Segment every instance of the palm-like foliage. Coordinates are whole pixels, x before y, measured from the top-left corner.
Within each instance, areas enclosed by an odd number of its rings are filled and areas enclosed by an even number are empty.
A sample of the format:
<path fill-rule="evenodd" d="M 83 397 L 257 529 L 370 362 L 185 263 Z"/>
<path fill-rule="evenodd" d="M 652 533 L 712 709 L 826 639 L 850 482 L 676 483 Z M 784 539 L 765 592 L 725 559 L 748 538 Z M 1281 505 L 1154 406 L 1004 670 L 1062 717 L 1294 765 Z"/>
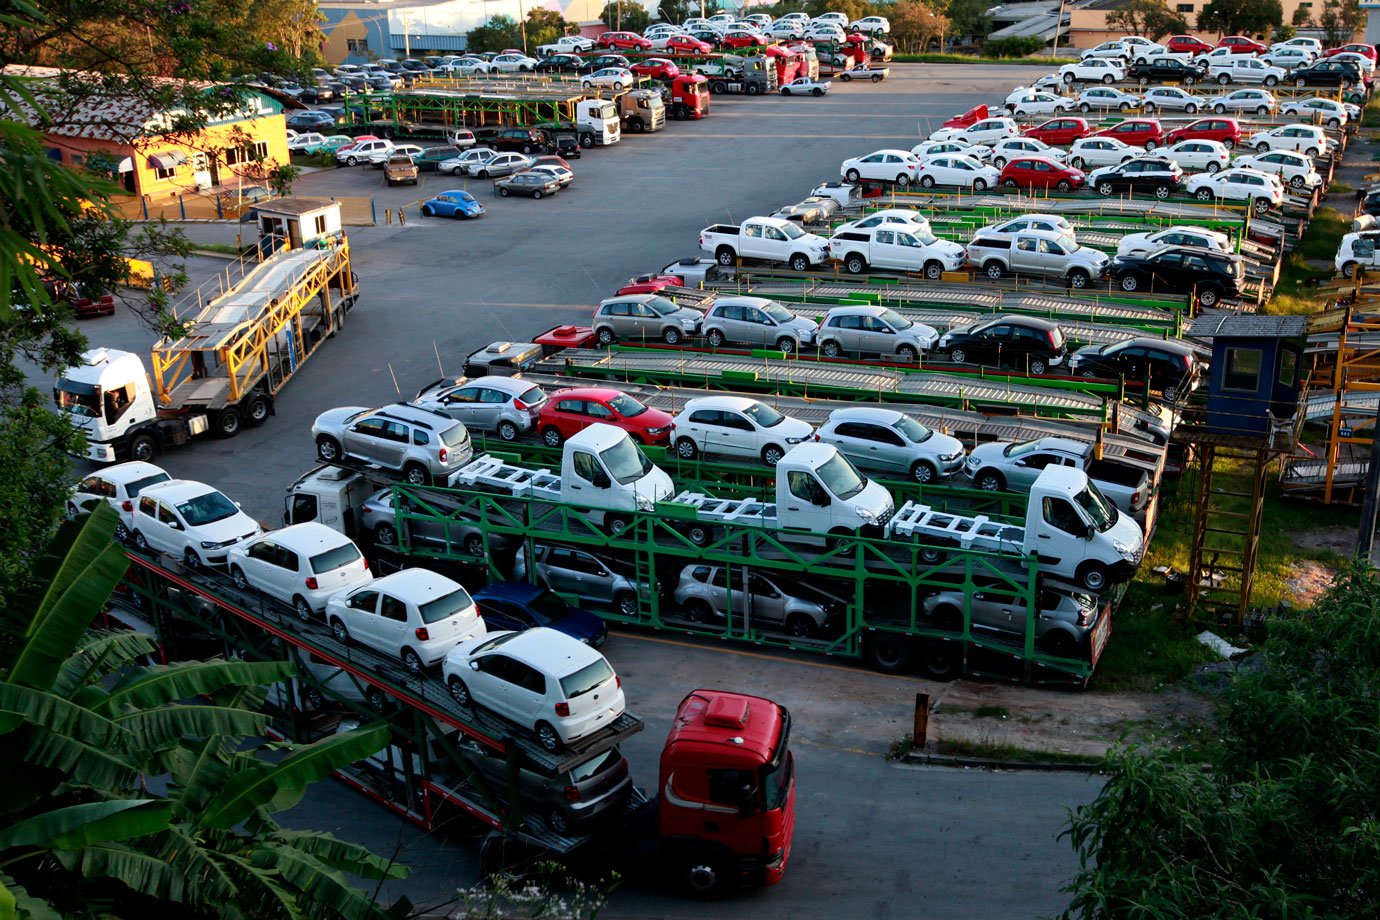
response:
<path fill-rule="evenodd" d="M 291 676 L 291 664 L 215 660 L 148 667 L 137 662 L 152 651 L 152 642 L 136 634 L 92 631 L 89 626 L 125 570 L 125 556 L 111 540 L 115 514 L 103 505 L 86 520 L 64 524 L 38 566 L 42 593 L 2 613 L 22 642 L 0 648 L 0 736 L 6 755 L 0 763 L 0 920 L 95 915 L 116 916 L 146 913 L 151 901 L 173 902 L 183 917 L 266 918 L 332 917 L 381 919 L 405 911 L 405 903 L 385 912 L 349 876 L 375 880 L 402 877 L 406 872 L 360 847 L 323 834 L 282 830 L 271 815 L 297 802 L 307 785 L 381 748 L 388 736 L 382 725 L 291 748 L 275 762 L 261 759 L 246 744 L 266 728 L 258 688 Z"/>

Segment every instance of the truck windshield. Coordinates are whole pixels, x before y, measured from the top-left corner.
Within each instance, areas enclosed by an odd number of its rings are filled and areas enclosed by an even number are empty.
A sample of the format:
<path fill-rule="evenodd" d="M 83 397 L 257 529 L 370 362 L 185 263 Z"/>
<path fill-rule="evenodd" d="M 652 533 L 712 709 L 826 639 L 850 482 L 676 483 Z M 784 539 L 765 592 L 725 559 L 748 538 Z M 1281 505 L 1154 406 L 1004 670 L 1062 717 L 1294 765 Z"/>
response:
<path fill-rule="evenodd" d="M 660 315 L 665 316 L 675 313 L 679 308 L 672 302 L 664 298 L 655 297 L 646 302 L 648 305 Z"/>
<path fill-rule="evenodd" d="M 796 224 L 789 222 L 783 222 L 777 229 L 788 239 L 793 240 L 798 239 L 806 235 Z"/>
<path fill-rule="evenodd" d="M 653 464 L 626 435 L 619 443 L 601 452 L 600 456 L 606 469 L 611 477 L 620 484 L 625 485 L 640 479 L 653 469 Z"/>
<path fill-rule="evenodd" d="M 817 472 L 829 492 L 841 499 L 848 499 L 862 492 L 868 483 L 842 454 L 835 454 L 830 460 L 820 466 Z"/>
<path fill-rule="evenodd" d="M 229 518 L 239 513 L 238 507 L 218 491 L 211 491 L 176 506 L 179 513 L 188 526 L 200 526 Z"/>
<path fill-rule="evenodd" d="M 626 418 L 633 418 L 647 411 L 647 407 L 634 398 L 625 394 L 619 394 L 607 403 L 619 416 Z"/>
<path fill-rule="evenodd" d="M 910 328 L 914 323 L 891 310 L 887 309 L 882 311 L 879 318 L 893 329 L 898 330 L 902 330 Z"/>
<path fill-rule="evenodd" d="M 1087 488 L 1074 496 L 1074 500 L 1087 515 L 1099 532 L 1106 532 L 1115 524 L 1119 517 L 1119 512 L 1102 494 L 1093 483 L 1089 482 Z"/>
<path fill-rule="evenodd" d="M 435 600 L 419 605 L 419 609 L 424 623 L 433 624 L 473 606 L 473 600 L 463 587 L 457 587 L 456 590 Z"/>
<path fill-rule="evenodd" d="M 789 796 L 793 777 L 793 755 L 787 752 L 775 769 L 768 767 L 762 767 L 761 787 L 763 792 L 765 810 L 773 811 L 784 807 Z"/>
<path fill-rule="evenodd" d="M 100 388 L 64 379 L 60 379 L 54 388 L 54 397 L 57 404 L 62 410 L 79 417 L 95 417 L 99 416 L 100 396 Z"/>
<path fill-rule="evenodd" d="M 776 426 L 784 420 L 785 416 L 773 408 L 763 403 L 755 402 L 743 410 L 746 415 L 761 427 L 768 428 Z"/>
<path fill-rule="evenodd" d="M 763 309 L 770 318 L 780 323 L 787 323 L 792 321 L 796 317 L 791 312 L 780 304 L 773 301 L 768 303 Z"/>
<path fill-rule="evenodd" d="M 931 437 L 934 432 L 908 416 L 901 416 L 893 427 L 902 434 L 902 436 L 913 443 L 923 443 Z"/>

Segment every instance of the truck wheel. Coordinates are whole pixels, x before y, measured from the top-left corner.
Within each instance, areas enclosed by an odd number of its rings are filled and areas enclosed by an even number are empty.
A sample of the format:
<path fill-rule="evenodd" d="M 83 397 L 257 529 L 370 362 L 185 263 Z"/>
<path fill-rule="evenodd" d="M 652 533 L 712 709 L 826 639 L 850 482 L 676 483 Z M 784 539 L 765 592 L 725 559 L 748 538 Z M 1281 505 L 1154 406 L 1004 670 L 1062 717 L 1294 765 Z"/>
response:
<path fill-rule="evenodd" d="M 149 462 L 157 453 L 157 441 L 151 434 L 141 433 L 134 436 L 130 443 L 130 459 Z"/>
<path fill-rule="evenodd" d="M 802 272 L 808 270 L 810 263 L 808 258 L 803 254 L 796 253 L 790 257 L 789 264 L 793 271 Z"/>
<path fill-rule="evenodd" d="M 244 416 L 245 422 L 251 426 L 257 426 L 267 420 L 271 413 L 271 405 L 268 398 L 265 394 L 260 393 L 252 396 L 246 405 Z"/>
<path fill-rule="evenodd" d="M 736 254 L 732 248 L 727 246 L 722 246 L 716 252 L 716 259 L 719 264 L 723 266 L 732 266 L 736 258 Z"/>
<path fill-rule="evenodd" d="M 1204 287 L 1199 290 L 1198 295 L 1198 300 L 1201 306 L 1210 308 L 1216 306 L 1221 297 L 1221 293 L 1217 289 L 1210 287 Z"/>
<path fill-rule="evenodd" d="M 866 271 L 867 267 L 866 260 L 860 255 L 854 254 L 850 254 L 845 261 L 845 267 L 848 272 L 854 274 L 860 274 Z"/>
<path fill-rule="evenodd" d="M 783 448 L 777 445 L 771 444 L 764 448 L 761 455 L 764 462 L 769 466 L 775 467 L 784 456 L 785 452 Z"/>
<path fill-rule="evenodd" d="M 935 565 L 941 562 L 946 558 L 946 554 L 944 550 L 938 547 L 932 546 L 924 546 L 919 549 L 918 554 L 919 559 L 924 563 L 928 565 Z"/>
<path fill-rule="evenodd" d="M 901 634 L 880 632 L 865 637 L 863 644 L 864 659 L 870 668 L 883 674 L 898 674 L 908 670 L 912 661 L 913 651 L 909 639 Z"/>
<path fill-rule="evenodd" d="M 937 476 L 937 471 L 933 465 L 926 461 L 918 461 L 911 467 L 911 476 L 915 481 L 923 484 L 932 482 Z"/>
<path fill-rule="evenodd" d="M 408 484 L 415 485 L 429 485 L 431 481 L 431 476 L 428 470 L 422 465 L 415 463 L 408 463 L 403 470 L 404 479 Z"/>
<path fill-rule="evenodd" d="M 691 438 L 679 438 L 676 443 L 676 452 L 678 457 L 684 460 L 695 460 L 698 454 L 698 446 Z"/>
<path fill-rule="evenodd" d="M 555 448 L 560 447 L 564 439 L 559 430 L 553 426 L 549 426 L 542 431 L 542 439 L 544 444 L 549 447 Z"/>
<path fill-rule="evenodd" d="M 1005 267 L 999 262 L 994 260 L 987 263 L 984 267 L 985 274 L 990 278 L 996 280 L 1002 278 L 1005 273 Z"/>
<path fill-rule="evenodd" d="M 1003 491 L 1006 486 L 1005 480 L 1001 473 L 989 469 L 980 471 L 974 479 L 975 485 L 980 489 L 986 491 Z"/>
<path fill-rule="evenodd" d="M 788 634 L 796 638 L 813 638 L 817 631 L 817 622 L 809 616 L 804 614 L 794 614 L 788 618 L 785 624 Z"/>
<path fill-rule="evenodd" d="M 958 643 L 940 640 L 927 642 L 922 647 L 920 658 L 921 669 L 931 679 L 942 681 L 951 680 L 958 676 L 961 663 L 961 652 Z"/>
<path fill-rule="evenodd" d="M 645 129 L 643 122 L 639 119 L 635 118 L 629 121 L 629 128 L 631 133 L 638 134 L 643 133 Z"/>
<path fill-rule="evenodd" d="M 687 893 L 696 898 L 708 900 L 717 896 L 727 887 L 728 869 L 721 857 L 709 853 L 702 856 L 692 857 L 685 862 L 681 872 L 682 883 Z"/>
<path fill-rule="evenodd" d="M 318 458 L 327 462 L 335 462 L 342 458 L 341 444 L 334 438 L 328 435 L 319 435 L 316 442 Z"/>
<path fill-rule="evenodd" d="M 383 547 L 396 547 L 398 544 L 398 538 L 396 529 L 392 524 L 383 523 L 376 527 L 374 533 L 374 541 L 376 545 Z"/>
<path fill-rule="evenodd" d="M 954 606 L 944 605 L 935 609 L 932 616 L 933 624 L 937 629 L 947 632 L 961 633 L 963 626 L 963 612 Z"/>
<path fill-rule="evenodd" d="M 231 438 L 238 434 L 242 423 L 242 417 L 237 407 L 227 407 L 214 415 L 214 425 L 216 436 L 220 438 Z"/>
<path fill-rule="evenodd" d="M 1109 576 L 1106 566 L 1098 562 L 1090 561 L 1078 566 L 1077 575 L 1078 582 L 1089 591 L 1099 593 L 1107 588 L 1109 583 Z"/>
<path fill-rule="evenodd" d="M 930 261 L 925 264 L 924 269 L 924 276 L 930 280 L 939 280 L 942 276 L 944 270 L 942 264 L 937 261 Z"/>
<path fill-rule="evenodd" d="M 534 730 L 538 742 L 543 749 L 551 753 L 559 752 L 562 748 L 562 743 L 559 735 L 549 723 L 542 721 L 535 725 Z"/>
<path fill-rule="evenodd" d="M 608 533 L 613 536 L 619 536 L 628 530 L 632 523 L 631 518 L 625 515 L 607 515 L 605 519 L 605 526 Z"/>
<path fill-rule="evenodd" d="M 1069 272 L 1068 278 L 1068 282 L 1071 287 L 1077 289 L 1083 289 L 1087 287 L 1090 282 L 1090 275 L 1086 270 L 1080 269 L 1074 269 Z"/>

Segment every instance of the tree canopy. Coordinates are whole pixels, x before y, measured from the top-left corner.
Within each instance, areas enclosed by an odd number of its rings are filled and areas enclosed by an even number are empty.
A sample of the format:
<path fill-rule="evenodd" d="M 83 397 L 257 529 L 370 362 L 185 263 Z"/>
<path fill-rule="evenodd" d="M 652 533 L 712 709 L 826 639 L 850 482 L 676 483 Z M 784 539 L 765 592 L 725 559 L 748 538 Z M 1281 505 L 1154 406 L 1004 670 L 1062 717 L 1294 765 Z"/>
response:
<path fill-rule="evenodd" d="M 1283 24 L 1283 9 L 1279 0 L 1212 0 L 1198 12 L 1197 25 L 1200 30 L 1224 34 L 1265 35 Z"/>
<path fill-rule="evenodd" d="M 1157 42 L 1165 36 L 1188 31 L 1188 23 L 1182 16 L 1170 10 L 1165 0 L 1131 0 L 1126 4 L 1107 13 L 1108 26 L 1125 34 L 1143 36 Z"/>
<path fill-rule="evenodd" d="M 1327 920 L 1373 916 L 1380 879 L 1380 593 L 1380 573 L 1359 567 L 1345 576 L 1306 614 L 1272 621 L 1257 666 L 1237 672 L 1223 698 L 1215 747 L 1206 769 L 1159 750 L 1127 749 L 1109 759 L 1110 774 L 1097 800 L 1074 811 L 1067 834 L 1078 851 L 1082 867 L 1070 887 L 1074 898 L 1065 918 L 1133 917 L 1148 920 L 1241 920 L 1294 917 Z"/>
<path fill-rule="evenodd" d="M 940 11 L 921 0 L 900 0 L 887 12 L 891 27 L 891 38 L 895 42 L 897 50 L 909 52 L 922 52 L 928 50 L 929 43 L 933 40 L 938 41 L 949 30 L 950 22 Z"/>
<path fill-rule="evenodd" d="M 651 18 L 646 8 L 636 0 L 610 0 L 603 9 L 599 17 L 609 30 L 633 31 L 640 33 L 650 24 Z"/>

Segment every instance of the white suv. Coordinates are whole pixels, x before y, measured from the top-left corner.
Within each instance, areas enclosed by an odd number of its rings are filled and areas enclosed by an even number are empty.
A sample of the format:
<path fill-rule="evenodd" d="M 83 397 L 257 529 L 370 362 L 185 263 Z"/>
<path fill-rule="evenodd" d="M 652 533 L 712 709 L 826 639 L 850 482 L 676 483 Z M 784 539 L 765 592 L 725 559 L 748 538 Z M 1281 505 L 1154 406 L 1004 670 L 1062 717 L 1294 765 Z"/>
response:
<path fill-rule="evenodd" d="M 241 590 L 251 587 L 293 607 L 303 622 L 309 621 L 313 614 L 324 610 L 329 597 L 336 593 L 374 580 L 367 562 L 351 539 L 332 528 L 315 521 L 291 525 L 230 547 L 227 561 L 232 579 Z"/>
<path fill-rule="evenodd" d="M 1311 157 L 1317 157 L 1329 151 L 1331 144 L 1322 128 L 1317 126 L 1296 124 L 1282 126 L 1252 134 L 1244 144 L 1263 154 L 1271 150 L 1285 150 L 1301 152 Z"/>
<path fill-rule="evenodd" d="M 418 673 L 442 660 L 458 644 L 485 635 L 487 631 L 472 598 L 462 586 L 446 577 L 426 569 L 409 568 L 331 596 L 326 605 L 326 620 L 339 642 L 346 643 L 353 640 L 382 653 L 399 658 L 412 672 Z"/>
<path fill-rule="evenodd" d="M 806 422 L 791 418 L 755 399 L 730 396 L 711 396 L 688 400 L 673 422 L 676 455 L 685 460 L 695 460 L 701 453 L 761 459 L 770 466 L 775 466 L 791 447 L 810 439 L 814 433 L 813 427 Z"/>
<path fill-rule="evenodd" d="M 189 565 L 224 566 L 228 548 L 262 533 L 262 528 L 233 502 L 211 486 L 199 482 L 172 479 L 143 489 L 134 508 L 129 525 L 131 540 L 140 551 L 157 550 L 182 559 Z"/>
<path fill-rule="evenodd" d="M 400 472 L 406 481 L 415 485 L 428 485 L 435 479 L 444 479 L 470 461 L 473 451 L 472 442 L 465 425 L 442 412 L 405 403 L 397 403 L 377 410 L 360 407 L 341 407 L 321 413 L 313 423 L 312 432 L 320 459 L 329 463 L 350 459 Z"/>

